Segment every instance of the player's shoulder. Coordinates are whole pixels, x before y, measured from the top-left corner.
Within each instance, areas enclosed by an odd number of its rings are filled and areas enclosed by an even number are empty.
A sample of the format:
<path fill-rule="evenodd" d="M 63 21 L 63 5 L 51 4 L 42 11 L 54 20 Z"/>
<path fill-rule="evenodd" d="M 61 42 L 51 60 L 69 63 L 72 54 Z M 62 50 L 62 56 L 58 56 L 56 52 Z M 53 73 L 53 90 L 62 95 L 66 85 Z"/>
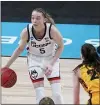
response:
<path fill-rule="evenodd" d="M 27 27 L 25 27 L 24 29 L 23 27 L 21 34 L 23 34 L 27 33 Z"/>
<path fill-rule="evenodd" d="M 22 37 L 28 37 L 28 32 L 27 27 L 26 27 L 22 29 L 21 34 Z"/>
<path fill-rule="evenodd" d="M 51 33 L 60 33 L 57 27 L 56 26 L 56 25 L 51 24 Z"/>
<path fill-rule="evenodd" d="M 74 72 L 80 70 L 80 68 L 84 65 L 82 63 L 78 65 L 73 69 Z"/>
<path fill-rule="evenodd" d="M 23 28 L 22 33 L 27 33 L 30 26 L 32 26 L 32 23 L 28 23 L 30 24 L 27 24 L 25 28 Z"/>
<path fill-rule="evenodd" d="M 54 27 L 56 26 L 51 23 L 45 23 L 47 27 L 54 28 L 56 28 Z"/>

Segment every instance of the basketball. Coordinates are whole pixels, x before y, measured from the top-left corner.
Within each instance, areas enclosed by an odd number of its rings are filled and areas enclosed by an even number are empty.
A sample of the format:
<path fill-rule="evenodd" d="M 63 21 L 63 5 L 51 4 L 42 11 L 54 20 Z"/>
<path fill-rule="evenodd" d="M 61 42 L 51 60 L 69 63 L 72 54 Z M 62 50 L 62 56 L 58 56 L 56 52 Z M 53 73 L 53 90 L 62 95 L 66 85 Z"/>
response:
<path fill-rule="evenodd" d="M 10 88 L 14 86 L 17 80 L 17 76 L 14 70 L 13 70 L 9 68 L 2 68 L 1 71 L 1 86 L 5 88 Z"/>

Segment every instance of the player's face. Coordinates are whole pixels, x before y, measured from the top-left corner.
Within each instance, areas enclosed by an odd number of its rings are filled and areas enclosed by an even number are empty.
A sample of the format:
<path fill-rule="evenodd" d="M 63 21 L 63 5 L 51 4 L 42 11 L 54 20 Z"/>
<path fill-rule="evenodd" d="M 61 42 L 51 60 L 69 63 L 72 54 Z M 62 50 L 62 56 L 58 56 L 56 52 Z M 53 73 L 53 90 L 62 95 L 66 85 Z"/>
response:
<path fill-rule="evenodd" d="M 35 11 L 32 12 L 31 21 L 34 26 L 35 27 L 36 27 L 40 26 L 44 24 L 45 19 L 42 14 L 42 13 Z"/>

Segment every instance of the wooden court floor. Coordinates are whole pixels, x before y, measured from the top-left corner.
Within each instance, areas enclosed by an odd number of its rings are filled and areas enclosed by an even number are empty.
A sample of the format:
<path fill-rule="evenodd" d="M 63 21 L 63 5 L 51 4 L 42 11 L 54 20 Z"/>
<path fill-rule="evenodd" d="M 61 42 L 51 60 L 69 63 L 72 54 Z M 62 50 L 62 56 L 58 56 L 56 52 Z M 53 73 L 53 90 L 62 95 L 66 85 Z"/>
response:
<path fill-rule="evenodd" d="M 8 89 L 4 88 L 1 88 L 2 99 L 1 102 L 3 104 L 34 104 L 36 103 L 35 98 L 36 98 L 35 95 L 35 91 L 28 74 L 27 67 L 26 58 L 24 57 L 19 57 L 11 66 L 11 68 L 15 70 L 17 74 L 18 78 L 16 85 L 13 87 Z M 61 81 L 62 89 L 62 93 L 64 98 L 65 104 L 73 104 L 73 89 L 72 72 L 73 68 L 81 62 L 80 60 L 74 59 L 60 59 L 60 63 L 61 77 L 62 77 Z M 81 104 L 85 104 L 88 98 L 88 96 L 86 92 L 84 91 L 82 87 L 81 88 L 80 94 L 81 98 L 80 100 Z M 51 89 L 49 83 L 46 79 L 45 77 L 45 94 L 46 96 L 50 96 L 51 98 L 52 94 Z M 2 66 L 4 66 L 8 60 L 10 58 L 8 57 L 2 57 Z"/>

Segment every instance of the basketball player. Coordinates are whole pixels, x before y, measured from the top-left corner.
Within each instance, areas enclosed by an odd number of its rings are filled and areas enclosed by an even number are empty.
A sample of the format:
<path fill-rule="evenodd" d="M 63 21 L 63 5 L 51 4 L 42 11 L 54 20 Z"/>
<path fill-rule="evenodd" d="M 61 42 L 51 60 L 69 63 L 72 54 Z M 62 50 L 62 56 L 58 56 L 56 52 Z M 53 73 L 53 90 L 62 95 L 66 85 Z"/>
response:
<path fill-rule="evenodd" d="M 81 47 L 81 51 L 83 62 L 74 69 L 73 82 L 74 90 L 73 88 L 74 92 L 74 104 L 80 104 L 80 95 L 79 97 L 80 89 L 80 82 L 81 84 L 87 93 L 89 94 L 90 98 L 88 101 L 88 105 L 92 105 L 93 104 L 97 105 L 98 104 L 100 105 L 100 59 L 98 55 L 94 46 L 90 44 L 85 44 Z"/>
<path fill-rule="evenodd" d="M 54 101 L 49 97 L 45 97 L 41 99 L 39 103 L 39 105 L 55 105 Z"/>
<path fill-rule="evenodd" d="M 50 15 L 40 8 L 37 8 L 32 11 L 31 20 L 32 24 L 27 25 L 27 26 L 21 33 L 21 37 L 19 46 L 16 49 L 8 62 L 5 67 L 8 67 L 13 63 L 23 50 L 24 50 L 25 46 L 27 46 L 28 53 L 27 56 L 28 70 L 36 92 L 36 103 L 38 104 L 40 100 L 44 97 L 45 97 L 44 90 L 44 74 L 45 74 L 51 85 L 52 89 L 52 93 L 54 101 L 57 104 L 63 104 L 63 98 L 61 94 L 60 78 L 59 63 L 59 58 L 61 53 L 62 53 L 64 45 L 63 44 L 63 40 L 61 35 L 57 28 L 56 28 L 53 20 Z"/>

